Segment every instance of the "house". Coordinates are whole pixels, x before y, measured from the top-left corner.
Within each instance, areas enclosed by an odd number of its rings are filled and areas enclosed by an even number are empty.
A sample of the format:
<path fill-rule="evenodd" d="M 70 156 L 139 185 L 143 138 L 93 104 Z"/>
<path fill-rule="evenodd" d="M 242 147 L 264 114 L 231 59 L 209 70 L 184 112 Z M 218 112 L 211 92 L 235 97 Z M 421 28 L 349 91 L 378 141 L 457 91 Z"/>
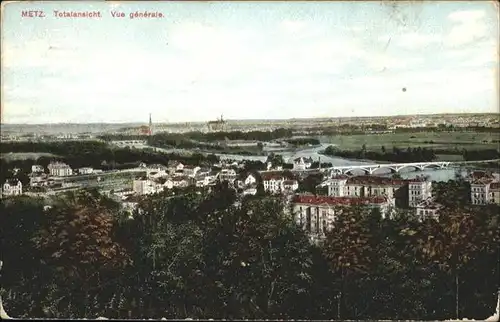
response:
<path fill-rule="evenodd" d="M 207 185 L 211 183 L 215 183 L 215 181 L 217 181 L 219 174 L 219 172 L 214 170 L 213 170 L 204 176 L 205 185 Z"/>
<path fill-rule="evenodd" d="M 149 179 L 143 178 L 141 178 L 141 179 L 133 181 L 133 191 L 138 195 L 145 195 L 157 193 L 162 191 L 163 190 L 163 186 Z"/>
<path fill-rule="evenodd" d="M 416 207 L 421 201 L 426 200 L 432 197 L 432 182 L 423 177 L 418 177 L 408 181 L 409 201 L 409 207 Z"/>
<path fill-rule="evenodd" d="M 31 169 L 31 173 L 44 173 L 45 171 L 44 167 L 41 165 L 32 165 Z"/>
<path fill-rule="evenodd" d="M 78 169 L 78 173 L 81 175 L 85 175 L 92 174 L 94 172 L 93 168 L 89 167 L 83 167 Z"/>
<path fill-rule="evenodd" d="M 168 168 L 172 171 L 170 172 L 175 172 L 177 170 L 181 170 L 185 167 L 184 166 L 181 162 L 173 160 L 172 160 L 168 162 Z"/>
<path fill-rule="evenodd" d="M 20 180 L 13 178 L 15 179 L 9 179 L 4 183 L 2 191 L 2 195 L 7 196 L 13 196 L 22 195 L 23 193 L 23 186 Z"/>
<path fill-rule="evenodd" d="M 300 157 L 293 160 L 293 169 L 295 170 L 302 171 L 310 168 L 312 164 L 312 160 L 313 159 L 309 158 Z"/>
<path fill-rule="evenodd" d="M 420 221 L 421 221 L 427 218 L 431 218 L 437 220 L 439 219 L 439 213 L 443 208 L 444 210 L 444 206 L 436 202 L 435 201 L 432 197 L 430 197 L 424 200 L 420 200 L 415 206 L 416 215 Z"/>
<path fill-rule="evenodd" d="M 70 176 L 74 173 L 70 166 L 64 163 L 60 162 L 52 162 L 48 165 L 48 169 L 51 176 L 63 177 L 64 176 Z"/>
<path fill-rule="evenodd" d="M 262 176 L 262 180 L 263 186 L 265 191 L 272 193 L 279 193 L 285 190 L 283 185 L 285 181 L 291 180 L 295 180 L 294 179 L 291 175 L 288 175 L 282 172 L 264 172 L 260 175 Z"/>
<path fill-rule="evenodd" d="M 222 169 L 219 173 L 218 177 L 219 181 L 224 182 L 222 181 L 232 182 L 236 179 L 237 175 L 236 171 L 235 170 L 230 168 L 225 168 L 227 169 Z"/>
<path fill-rule="evenodd" d="M 310 235 L 312 240 L 316 240 L 324 238 L 327 232 L 331 230 L 338 214 L 342 212 L 342 207 L 346 207 L 358 205 L 380 210 L 383 217 L 388 215 L 391 208 L 391 204 L 386 196 L 371 197 L 339 197 L 325 196 L 303 195 L 295 195 L 291 201 L 293 220 Z"/>
<path fill-rule="evenodd" d="M 183 170 L 184 174 L 185 175 L 190 177 L 194 177 L 200 169 L 200 167 L 199 166 L 185 165 L 182 170 Z"/>
<path fill-rule="evenodd" d="M 493 184 L 493 179 L 486 177 L 482 177 L 471 182 L 471 203 L 474 205 L 483 205 L 487 204 L 491 200 L 490 189 L 492 182 Z"/>
<path fill-rule="evenodd" d="M 257 180 L 255 176 L 251 174 L 249 174 L 244 180 L 244 186 L 245 184 L 247 186 L 252 185 L 257 183 Z"/>

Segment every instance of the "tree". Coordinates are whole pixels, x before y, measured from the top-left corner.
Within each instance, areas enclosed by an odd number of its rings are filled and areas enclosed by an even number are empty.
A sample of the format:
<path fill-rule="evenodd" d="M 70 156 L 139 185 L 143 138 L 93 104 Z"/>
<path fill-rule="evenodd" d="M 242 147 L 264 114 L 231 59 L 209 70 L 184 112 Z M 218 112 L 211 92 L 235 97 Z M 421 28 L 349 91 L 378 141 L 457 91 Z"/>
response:
<path fill-rule="evenodd" d="M 123 268 L 129 264 L 129 259 L 125 251 L 112 237 L 113 219 L 112 211 L 117 209 L 113 202 L 101 196 L 95 191 L 83 191 L 75 193 L 68 193 L 49 210 L 39 230 L 33 239 L 36 249 L 40 251 L 42 264 L 55 271 L 54 277 L 61 282 L 68 285 L 69 289 L 61 287 L 55 289 L 57 298 L 51 298 L 54 302 L 58 303 L 64 300 L 70 305 L 75 302 L 76 316 L 86 316 L 92 309 L 91 300 L 96 294 L 96 289 L 100 288 L 101 281 L 107 277 L 113 270 Z"/>
<path fill-rule="evenodd" d="M 346 290 L 344 286 L 351 276 L 359 272 L 366 272 L 369 261 L 369 232 L 364 222 L 362 209 L 355 207 L 338 209 L 336 219 L 333 225 L 333 229 L 327 234 L 327 238 L 323 246 L 323 250 L 326 257 L 330 262 L 334 270 L 339 274 L 340 282 L 337 303 L 337 319 L 346 318 L 347 312 L 344 312 L 345 309 L 344 294 Z"/>
<path fill-rule="evenodd" d="M 472 213 L 469 209 L 459 208 L 448 208 L 440 213 L 439 219 L 438 223 L 429 220 L 425 222 L 425 226 L 418 240 L 420 253 L 423 258 L 436 263 L 440 269 L 452 275 L 454 279 L 455 311 L 455 317 L 458 318 L 460 314 L 460 289 L 462 272 L 468 265 L 472 259 L 476 257 L 478 253 L 485 251 L 494 252 L 498 250 L 494 246 L 498 241 L 498 227 L 494 229 L 489 228 L 485 225 L 479 222 L 480 216 Z"/>

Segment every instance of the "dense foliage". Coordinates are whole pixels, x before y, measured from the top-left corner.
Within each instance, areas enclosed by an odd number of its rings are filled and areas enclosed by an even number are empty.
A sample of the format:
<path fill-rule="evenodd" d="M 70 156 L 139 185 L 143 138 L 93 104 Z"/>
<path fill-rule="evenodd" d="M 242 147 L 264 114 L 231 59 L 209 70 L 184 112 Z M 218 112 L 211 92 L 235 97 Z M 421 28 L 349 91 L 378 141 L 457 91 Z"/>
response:
<path fill-rule="evenodd" d="M 367 159 L 377 161 L 385 161 L 402 163 L 409 162 L 429 162 L 435 160 L 436 158 L 435 152 L 429 149 L 420 147 L 414 148 L 408 147 L 406 150 L 395 147 L 391 150 L 387 150 L 382 146 L 381 152 L 371 151 L 367 151 L 366 146 L 363 145 L 361 150 L 354 151 L 337 149 L 336 147 L 332 146 L 327 147 L 323 153 L 326 155 L 344 157 L 342 158 L 361 159 Z"/>
<path fill-rule="evenodd" d="M 490 315 L 495 308 L 498 276 L 499 206 L 473 207 L 451 202 L 440 221 L 428 220 L 419 223 L 411 214 L 400 213 L 393 219 L 383 219 L 379 212 L 358 208 L 346 208 L 339 213 L 326 241 L 312 246 L 304 233 L 291 219 L 281 199 L 264 195 L 240 198 L 226 185 L 220 185 L 209 191 L 190 188 L 175 196 L 166 193 L 152 196 L 140 201 L 141 211 L 134 212 L 131 218 L 113 202 L 93 191 L 65 195 L 52 202 L 52 209 L 44 209 L 45 201 L 23 197 L 3 200 L 0 211 L 1 254 L 3 262 L 1 295 L 7 312 L 13 317 L 94 318 L 101 315 L 111 318 L 158 318 L 293 319 L 441 319 L 455 317 L 483 318 Z M 447 197 L 461 195 L 456 191 Z"/>

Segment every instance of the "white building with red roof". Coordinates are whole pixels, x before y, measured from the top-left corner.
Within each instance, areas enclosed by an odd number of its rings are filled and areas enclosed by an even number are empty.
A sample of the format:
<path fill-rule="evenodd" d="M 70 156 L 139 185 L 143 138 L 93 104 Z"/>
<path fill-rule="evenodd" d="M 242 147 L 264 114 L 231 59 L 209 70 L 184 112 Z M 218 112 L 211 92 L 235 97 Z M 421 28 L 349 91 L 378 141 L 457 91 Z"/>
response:
<path fill-rule="evenodd" d="M 295 183 L 298 189 L 298 183 L 292 176 L 280 171 L 275 172 L 262 172 L 261 175 L 264 191 L 272 193 L 280 193 L 291 188 L 295 187 Z M 285 180 L 287 182 L 285 185 Z"/>

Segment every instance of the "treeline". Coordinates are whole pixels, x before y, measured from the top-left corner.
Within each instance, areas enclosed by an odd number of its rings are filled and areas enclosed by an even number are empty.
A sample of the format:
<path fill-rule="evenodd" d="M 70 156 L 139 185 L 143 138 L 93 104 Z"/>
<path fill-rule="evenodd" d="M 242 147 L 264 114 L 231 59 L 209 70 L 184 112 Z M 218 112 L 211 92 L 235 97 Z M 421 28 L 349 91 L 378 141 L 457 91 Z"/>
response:
<path fill-rule="evenodd" d="M 500 151 L 495 149 L 475 150 L 465 150 L 464 148 L 463 153 L 464 160 L 469 161 L 487 160 L 500 159 Z"/>
<path fill-rule="evenodd" d="M 464 317 L 482 319 L 491 315 L 495 310 L 498 275 L 498 207 L 470 208 L 455 206 L 447 209 L 438 223 L 431 219 L 419 223 L 412 215 L 399 215 L 391 220 L 382 218 L 378 212 L 360 208 L 343 208 L 325 241 L 315 246 L 287 213 L 281 201 L 267 196 L 246 198 L 237 203 L 234 191 L 223 185 L 219 185 L 211 192 L 198 193 L 192 189 L 173 199 L 161 194 L 140 201 L 141 212 L 134 212 L 131 219 L 114 203 L 92 191 L 63 195 L 45 212 L 41 201 L 24 198 L 11 199 L 0 205 L 1 258 L 3 262 L 1 280 L 3 305 L 10 316 L 21 318 L 95 318 L 99 316 L 124 319 L 168 318 L 173 319 L 345 319 L 399 319 L 440 320 Z"/>
<path fill-rule="evenodd" d="M 407 149 L 400 149 L 394 146 L 391 150 L 387 150 L 382 146 L 381 152 L 371 151 L 367 151 L 365 146 L 360 150 L 355 151 L 345 150 L 341 150 L 333 146 L 328 146 L 323 153 L 330 156 L 337 156 L 352 159 L 367 159 L 377 161 L 384 161 L 405 163 L 406 162 L 429 162 L 435 160 L 436 156 L 433 150 L 419 147 L 415 148 L 408 147 Z"/>
<path fill-rule="evenodd" d="M 38 164 L 46 167 L 51 161 L 61 161 L 65 162 L 73 168 L 88 167 L 105 170 L 133 168 L 143 161 L 148 164 L 155 163 L 166 164 L 172 160 L 180 161 L 185 164 L 194 165 L 206 165 L 218 162 L 219 158 L 215 155 L 204 155 L 199 153 L 195 153 L 188 155 L 182 155 L 174 153 L 157 153 L 152 150 L 138 150 L 127 148 L 113 148 L 102 142 L 66 141 L 68 142 L 48 142 L 44 143 L 24 142 L 10 142 L 1 144 L 2 154 L 13 152 L 40 152 L 51 153 L 55 155 L 54 157 L 42 156 L 35 160 L 30 159 L 26 160 L 16 160 L 8 161 L 3 158 L 0 159 L 0 180 L 4 181 L 9 175 L 9 170 L 13 168 L 19 168 L 22 172 L 27 173 L 31 172 L 31 165 Z"/>
<path fill-rule="evenodd" d="M 320 143 L 321 142 L 317 139 L 313 138 L 295 138 L 291 139 L 284 140 L 290 144 L 297 146 L 305 145 L 309 144 L 314 145 L 319 145 Z"/>

